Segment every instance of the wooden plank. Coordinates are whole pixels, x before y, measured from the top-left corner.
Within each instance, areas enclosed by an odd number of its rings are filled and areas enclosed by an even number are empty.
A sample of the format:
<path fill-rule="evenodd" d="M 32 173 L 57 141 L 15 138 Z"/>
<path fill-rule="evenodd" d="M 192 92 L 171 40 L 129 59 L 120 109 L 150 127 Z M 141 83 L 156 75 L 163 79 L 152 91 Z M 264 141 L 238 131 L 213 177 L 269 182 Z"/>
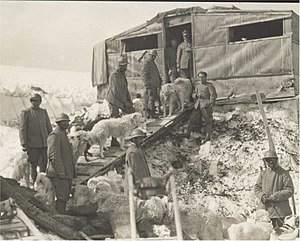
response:
<path fill-rule="evenodd" d="M 16 191 L 17 190 L 7 182 L 6 179 L 0 176 L 1 188 L 1 195 L 6 196 L 12 197 L 16 201 L 17 205 L 21 208 L 28 217 L 32 219 L 40 226 L 44 228 L 53 232 L 62 238 L 67 239 L 75 240 L 81 238 L 77 231 L 59 222 L 46 213 L 42 211 L 29 202 L 27 198 L 26 198 L 20 193 Z"/>

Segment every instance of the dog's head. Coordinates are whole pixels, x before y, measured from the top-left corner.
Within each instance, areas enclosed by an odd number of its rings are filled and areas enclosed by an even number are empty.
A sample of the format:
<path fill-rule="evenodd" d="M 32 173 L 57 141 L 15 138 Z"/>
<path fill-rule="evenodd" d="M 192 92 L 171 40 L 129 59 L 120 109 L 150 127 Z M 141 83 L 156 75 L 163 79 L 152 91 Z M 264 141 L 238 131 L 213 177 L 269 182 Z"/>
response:
<path fill-rule="evenodd" d="M 145 124 L 146 120 L 142 115 L 141 113 L 137 112 L 136 112 L 132 114 L 132 119 L 133 123 L 137 125 L 138 127 L 142 127 L 143 128 L 144 126 L 144 122 Z"/>
<path fill-rule="evenodd" d="M 79 145 L 81 145 L 87 143 L 91 141 L 91 138 L 88 132 L 81 130 L 79 131 L 68 134 L 68 138 L 70 143 L 71 144 L 73 149 L 77 149 Z"/>
<path fill-rule="evenodd" d="M 137 99 L 133 99 L 133 105 L 134 109 L 138 112 L 144 111 L 145 109 L 143 101 L 139 98 L 135 98 Z"/>
<path fill-rule="evenodd" d="M 164 85 L 161 87 L 161 94 L 166 97 L 170 96 L 171 94 L 176 93 L 176 91 L 173 87 L 173 84 L 168 83 Z"/>
<path fill-rule="evenodd" d="M 269 215 L 269 214 L 266 210 L 262 209 L 258 209 L 255 213 L 255 221 L 258 222 L 265 222 L 267 223 L 271 221 Z"/>

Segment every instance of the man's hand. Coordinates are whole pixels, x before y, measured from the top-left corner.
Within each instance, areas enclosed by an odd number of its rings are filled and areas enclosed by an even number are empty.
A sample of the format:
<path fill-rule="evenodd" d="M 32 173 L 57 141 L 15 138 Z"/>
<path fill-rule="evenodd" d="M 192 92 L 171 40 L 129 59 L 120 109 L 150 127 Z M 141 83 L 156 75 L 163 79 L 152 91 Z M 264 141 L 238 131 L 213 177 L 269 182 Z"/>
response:
<path fill-rule="evenodd" d="M 262 203 L 265 204 L 269 201 L 269 199 L 267 195 L 265 194 L 263 194 L 263 196 L 261 198 Z"/>
<path fill-rule="evenodd" d="M 59 173 L 58 176 L 59 178 L 63 179 L 67 178 L 66 177 L 65 173 Z"/>
<path fill-rule="evenodd" d="M 22 145 L 22 150 L 23 152 L 27 152 L 28 148 L 27 145 L 23 144 L 25 145 Z"/>

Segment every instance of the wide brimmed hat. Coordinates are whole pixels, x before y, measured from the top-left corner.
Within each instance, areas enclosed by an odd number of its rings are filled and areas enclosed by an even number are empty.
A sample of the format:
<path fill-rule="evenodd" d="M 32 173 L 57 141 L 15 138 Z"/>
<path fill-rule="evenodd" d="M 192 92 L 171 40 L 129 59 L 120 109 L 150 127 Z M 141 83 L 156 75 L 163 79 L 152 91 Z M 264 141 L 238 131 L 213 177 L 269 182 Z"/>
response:
<path fill-rule="evenodd" d="M 128 139 L 131 139 L 137 137 L 146 137 L 146 133 L 141 129 L 137 128 L 138 129 L 133 130 L 130 136 L 128 136 Z"/>
<path fill-rule="evenodd" d="M 42 100 L 42 99 L 41 95 L 40 95 L 36 93 L 35 93 L 31 95 L 30 101 L 37 100 Z"/>
<path fill-rule="evenodd" d="M 183 36 L 189 36 L 189 31 L 188 30 L 184 30 L 182 33 Z"/>
<path fill-rule="evenodd" d="M 275 150 L 269 149 L 271 150 L 266 151 L 264 154 L 264 155 L 263 159 L 274 158 L 278 158 L 277 154 L 276 154 Z"/>
<path fill-rule="evenodd" d="M 157 50 L 151 50 L 149 53 L 150 55 L 157 56 L 158 55 Z"/>
<path fill-rule="evenodd" d="M 121 56 L 118 61 L 118 65 L 122 66 L 123 65 L 128 65 L 129 64 L 127 60 L 127 57 L 125 56 Z"/>

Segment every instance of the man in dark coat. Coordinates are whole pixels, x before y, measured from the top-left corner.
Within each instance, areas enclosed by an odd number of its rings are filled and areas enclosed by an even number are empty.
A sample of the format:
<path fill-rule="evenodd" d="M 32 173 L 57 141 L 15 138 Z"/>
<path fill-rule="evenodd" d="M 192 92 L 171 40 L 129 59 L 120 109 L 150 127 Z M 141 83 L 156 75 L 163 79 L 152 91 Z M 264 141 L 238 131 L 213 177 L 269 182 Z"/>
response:
<path fill-rule="evenodd" d="M 128 62 L 126 57 L 125 56 L 121 56 L 118 62 L 118 66 L 116 70 L 110 75 L 109 80 L 109 85 L 107 94 L 106 99 L 108 101 L 111 115 L 109 115 L 113 118 L 117 118 L 120 117 L 119 113 L 119 109 L 121 109 L 123 113 L 130 114 L 135 112 L 135 111 L 128 89 L 128 83 L 126 78 L 125 73 L 127 69 Z M 119 146 L 119 144 L 116 138 L 112 137 L 111 147 L 112 146 Z"/>
<path fill-rule="evenodd" d="M 288 171 L 284 170 L 278 163 L 278 158 L 276 152 L 273 150 L 268 150 L 264 155 L 263 160 L 266 166 L 266 168 L 260 172 L 259 176 L 256 183 L 254 187 L 254 191 L 256 196 L 259 200 L 258 209 L 264 209 L 268 212 L 270 217 L 272 221 L 273 227 L 281 227 L 284 222 L 284 218 L 292 214 L 288 199 L 293 195 L 294 191 L 293 181 L 290 176 Z"/>
<path fill-rule="evenodd" d="M 140 129 L 138 128 L 133 131 L 129 137 L 130 138 L 132 142 L 129 146 L 126 153 L 125 161 L 126 165 L 125 172 L 125 183 L 128 183 L 128 168 L 130 167 L 132 170 L 133 180 L 135 184 L 138 181 L 142 181 L 142 179 L 146 177 L 151 177 L 150 172 L 146 159 L 145 151 L 141 148 L 141 145 L 143 141 L 147 134 Z M 125 189 L 125 193 L 129 192 L 128 191 L 126 187 Z"/>
<path fill-rule="evenodd" d="M 73 179 L 76 177 L 76 169 L 73 151 L 68 139 L 66 131 L 69 126 L 69 117 L 64 113 L 58 114 L 57 121 L 56 119 L 57 126 L 50 134 L 47 140 L 48 144 L 48 154 L 49 162 L 47 167 L 46 176 L 49 177 L 54 187 L 56 194 L 56 208 L 59 213 L 64 214 L 66 211 L 66 203 L 70 196 Z"/>
<path fill-rule="evenodd" d="M 177 67 L 179 72 L 180 70 L 180 76 L 183 78 L 189 78 L 189 79 L 193 76 L 192 63 L 192 45 L 189 33 L 186 29 L 182 33 L 184 41 L 178 45 L 177 52 Z"/>
<path fill-rule="evenodd" d="M 20 115 L 20 126 L 19 130 L 20 142 L 22 146 L 22 151 L 27 151 L 28 157 L 28 161 L 31 165 L 31 178 L 33 183 L 35 182 L 37 175 L 37 166 L 39 165 L 41 172 L 45 172 L 47 164 L 47 138 L 52 129 L 50 121 L 48 114 L 46 110 L 39 107 L 42 101 L 42 97 L 38 94 L 34 94 L 30 99 L 31 107 L 27 109 L 22 111 Z M 38 162 L 41 156 L 41 160 L 40 164 Z"/>
<path fill-rule="evenodd" d="M 155 101 L 159 101 L 159 112 L 161 106 L 159 94 L 160 92 L 162 80 L 160 75 L 156 64 L 154 61 L 156 59 L 157 55 L 157 51 L 155 50 L 150 50 L 147 57 L 144 59 L 141 71 L 141 78 L 144 84 L 145 89 L 144 90 L 144 105 L 146 109 L 149 118 L 155 118 L 159 117 L 155 114 Z"/>
<path fill-rule="evenodd" d="M 192 96 L 195 100 L 194 109 L 191 115 L 188 125 L 188 138 L 192 130 L 195 125 L 201 125 L 202 118 L 204 118 L 206 126 L 206 135 L 202 143 L 203 144 L 210 140 L 212 131 L 212 123 L 213 121 L 212 108 L 215 104 L 217 96 L 216 90 L 212 83 L 207 82 L 207 73 L 201 70 L 197 75 L 200 81 L 196 81 L 194 90 Z"/>

